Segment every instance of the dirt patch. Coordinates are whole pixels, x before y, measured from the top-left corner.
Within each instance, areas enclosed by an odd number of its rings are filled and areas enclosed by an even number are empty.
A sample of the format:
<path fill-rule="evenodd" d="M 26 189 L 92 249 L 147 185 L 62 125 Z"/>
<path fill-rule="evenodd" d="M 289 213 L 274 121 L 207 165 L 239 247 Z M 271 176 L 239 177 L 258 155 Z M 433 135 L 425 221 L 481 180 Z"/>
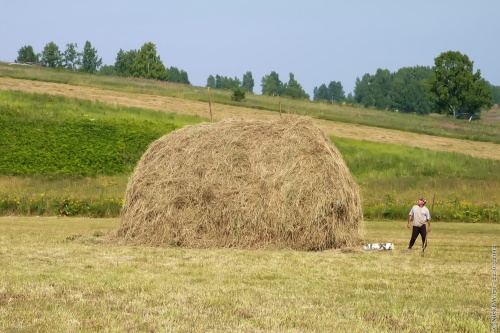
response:
<path fill-rule="evenodd" d="M 191 115 L 205 118 L 209 118 L 209 111 L 207 103 L 177 98 L 143 94 L 134 94 L 102 89 L 64 84 L 16 79 L 0 77 L 0 90 L 16 90 L 35 93 L 61 95 L 69 97 L 96 101 L 119 105 L 144 108 L 166 112 Z M 500 145 L 492 143 L 478 142 L 425 135 L 394 130 L 314 119 L 315 123 L 328 135 L 346 138 L 383 143 L 398 144 L 413 147 L 421 147 L 434 150 L 465 154 L 476 157 L 500 160 Z M 270 121 L 278 118 L 279 114 L 275 112 L 233 106 L 213 103 L 212 108 L 214 120 L 221 120 L 234 117 L 252 120 Z M 490 116 L 497 116 L 493 112 Z"/>

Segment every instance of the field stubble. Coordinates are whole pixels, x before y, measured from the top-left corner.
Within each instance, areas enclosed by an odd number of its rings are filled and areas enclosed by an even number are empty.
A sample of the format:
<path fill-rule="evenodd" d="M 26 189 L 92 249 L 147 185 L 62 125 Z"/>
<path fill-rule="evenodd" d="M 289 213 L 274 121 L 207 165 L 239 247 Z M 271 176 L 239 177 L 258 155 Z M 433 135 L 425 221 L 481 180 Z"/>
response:
<path fill-rule="evenodd" d="M 426 256 L 421 258 L 416 244 L 414 253 L 403 252 L 410 235 L 404 222 L 365 222 L 366 242 L 393 242 L 397 250 L 384 252 L 364 252 L 356 248 L 341 251 L 305 252 L 285 250 L 279 251 L 247 251 L 231 249 L 216 249 L 156 248 L 107 245 L 106 234 L 118 226 L 118 219 L 106 219 L 1 217 L 0 225 L 0 331 L 108 331 L 176 331 L 181 332 L 222 331 L 270 332 L 339 331 L 362 332 L 488 332 L 490 327 L 490 300 L 492 284 L 491 245 L 500 239 L 500 224 L 456 224 L 434 223 Z"/>

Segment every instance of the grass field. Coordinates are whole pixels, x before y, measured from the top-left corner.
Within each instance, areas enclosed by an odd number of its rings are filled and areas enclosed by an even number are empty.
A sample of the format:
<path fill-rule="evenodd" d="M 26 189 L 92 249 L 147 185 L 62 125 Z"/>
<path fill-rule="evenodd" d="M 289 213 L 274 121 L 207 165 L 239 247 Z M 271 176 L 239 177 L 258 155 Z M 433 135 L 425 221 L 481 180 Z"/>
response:
<path fill-rule="evenodd" d="M 500 142 L 500 126 L 496 123 L 460 122 L 447 119 L 409 115 L 399 115 L 395 113 L 357 108 L 333 108 L 328 111 L 320 111 L 327 106 L 315 103 L 296 101 L 291 110 L 284 109 L 283 113 L 287 112 L 300 115 L 313 115 L 317 113 L 328 112 L 328 120 L 315 118 L 314 122 L 328 135 L 340 137 L 381 143 L 400 144 L 412 147 L 425 147 L 432 150 L 461 153 L 476 157 L 500 160 L 499 144 L 494 142 Z M 75 86 L 58 83 L 13 79 L 0 76 L 0 90 L 15 90 L 39 94 L 50 94 L 101 102 L 111 105 L 146 109 L 210 119 L 208 104 L 200 101 L 160 95 L 153 95 L 149 93 L 134 93 L 83 86 Z M 280 115 L 276 112 L 265 109 L 248 108 L 247 104 L 233 105 L 212 103 L 213 119 L 217 121 L 233 117 L 251 120 L 269 121 L 279 119 Z M 488 138 L 484 138 L 485 142 L 469 140 L 473 133 L 488 133 Z M 370 119 L 374 122 L 372 126 L 358 124 L 355 119 Z M 418 129 L 425 126 L 426 130 L 408 131 L 400 127 L 402 123 Z M 303 111 L 302 107 L 311 109 L 313 104 L 315 109 L 308 111 Z M 432 135 L 427 134 L 427 128 L 432 129 Z M 341 115 L 338 120 L 332 115 Z M 223 90 L 221 94 L 229 94 Z M 263 96 L 265 100 L 271 97 Z M 459 135 L 462 131 L 466 135 Z"/>
<path fill-rule="evenodd" d="M 366 209 L 382 212 L 384 218 L 405 216 L 417 195 L 436 196 L 434 216 L 442 221 L 434 222 L 426 255 L 404 252 L 410 236 L 405 221 L 364 221 L 365 243 L 393 242 L 396 250 L 384 252 L 365 252 L 358 248 L 317 252 L 281 251 L 248 251 L 228 249 L 149 248 L 110 243 L 107 235 L 119 225 L 119 219 L 10 216 L 0 217 L 0 332 L 491 332 L 492 315 L 499 312 L 492 307 L 494 282 L 493 245 L 498 245 L 500 237 L 499 211 L 500 203 L 500 111 L 498 107 L 482 115 L 482 120 L 475 122 L 458 121 L 438 115 L 423 117 L 342 105 L 282 99 L 282 113 L 310 115 L 338 147 L 361 189 Z M 18 92 L 0 94 L 8 110 L 32 109 L 34 115 L 41 109 L 38 103 L 25 104 L 25 92 L 35 94 L 35 99 L 56 101 L 46 105 L 59 117 L 74 109 L 86 116 L 148 121 L 165 112 L 178 127 L 209 119 L 206 90 L 202 88 L 137 79 L 99 76 L 0 63 L 0 90 Z M 21 207 L 17 212 L 33 214 L 32 207 L 61 199 L 66 206 L 79 205 L 82 198 L 104 201 L 123 198 L 129 174 L 83 176 L 79 177 L 31 175 L 15 176 L 8 174 L 0 176 L 0 206 L 7 215 L 13 213 L 9 205 Z M 214 121 L 235 117 L 268 122 L 280 118 L 277 98 L 248 94 L 244 103 L 230 102 L 230 91 L 212 91 Z M 479 214 L 490 223 L 449 223 L 450 219 L 473 222 L 480 219 Z M 17 101 L 5 100 L 8 95 L 17 96 Z M 59 210 L 52 207 L 51 215 Z"/>
<path fill-rule="evenodd" d="M 396 250 L 384 252 L 365 252 L 358 248 L 341 251 L 305 252 L 284 250 L 278 251 L 248 251 L 229 249 L 202 250 L 179 248 L 150 248 L 107 244 L 107 234 L 118 226 L 119 219 L 90 219 L 2 217 L 0 223 L 0 332 L 291 332 L 489 332 L 491 328 L 493 273 L 492 247 L 500 238 L 500 224 L 480 224 L 434 223 L 429 239 L 429 248 L 423 258 L 417 249 L 411 253 L 404 252 L 410 235 L 404 222 L 365 222 L 366 242 L 393 242 Z"/>

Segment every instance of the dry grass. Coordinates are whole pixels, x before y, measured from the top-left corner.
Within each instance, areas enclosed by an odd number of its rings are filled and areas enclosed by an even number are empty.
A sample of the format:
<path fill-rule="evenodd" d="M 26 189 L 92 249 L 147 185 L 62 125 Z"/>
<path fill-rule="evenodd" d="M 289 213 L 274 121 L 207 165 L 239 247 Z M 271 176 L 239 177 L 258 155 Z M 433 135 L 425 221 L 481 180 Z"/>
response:
<path fill-rule="evenodd" d="M 69 97 L 92 100 L 125 106 L 145 108 L 153 110 L 198 116 L 204 118 L 209 118 L 209 109 L 206 103 L 176 98 L 142 94 L 134 94 L 81 86 L 26 80 L 13 79 L 5 77 L 0 77 L 0 89 L 7 90 L 17 90 L 34 93 L 63 95 Z M 481 158 L 500 159 L 500 150 L 497 143 L 478 142 L 424 135 L 395 130 L 321 120 L 313 120 L 328 135 L 384 143 L 394 143 L 414 147 L 423 147 L 434 150 L 459 153 Z M 279 115 L 275 112 L 212 103 L 215 120 L 239 117 L 249 120 L 269 121 L 278 119 Z M 494 116 L 493 112 L 484 114 Z"/>
<path fill-rule="evenodd" d="M 119 219 L 90 219 L 2 217 L 0 223 L 0 332 L 289 332 L 490 332 L 492 275 L 491 244 L 498 244 L 500 237 L 500 225 L 434 223 L 426 256 L 403 253 L 410 236 L 405 222 L 365 222 L 367 242 L 393 241 L 397 249 L 391 252 L 343 252 L 336 250 L 318 252 L 211 249 L 157 248 L 108 245 L 102 241 L 102 236 L 119 226 Z"/>
<path fill-rule="evenodd" d="M 151 144 L 137 165 L 126 191 L 122 224 L 118 231 L 118 237 L 130 243 L 167 246 L 183 246 L 200 248 L 223 247 L 252 248 L 288 248 L 306 250 L 319 250 L 359 245 L 361 237 L 359 228 L 362 220 L 361 201 L 358 188 L 354 182 L 339 152 L 322 132 L 308 118 L 288 116 L 276 122 L 262 122 L 233 119 L 220 122 L 188 126 L 164 136 Z"/>

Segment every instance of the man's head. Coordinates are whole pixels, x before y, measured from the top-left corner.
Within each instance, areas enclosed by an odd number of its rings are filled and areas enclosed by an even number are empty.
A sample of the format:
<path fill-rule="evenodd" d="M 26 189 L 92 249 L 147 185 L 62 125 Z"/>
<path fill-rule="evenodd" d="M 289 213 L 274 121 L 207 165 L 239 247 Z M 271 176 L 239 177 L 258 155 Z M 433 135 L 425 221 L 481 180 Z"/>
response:
<path fill-rule="evenodd" d="M 419 205 L 423 205 L 422 206 L 426 204 L 426 201 L 424 197 L 422 197 L 418 199 L 418 200 Z"/>

